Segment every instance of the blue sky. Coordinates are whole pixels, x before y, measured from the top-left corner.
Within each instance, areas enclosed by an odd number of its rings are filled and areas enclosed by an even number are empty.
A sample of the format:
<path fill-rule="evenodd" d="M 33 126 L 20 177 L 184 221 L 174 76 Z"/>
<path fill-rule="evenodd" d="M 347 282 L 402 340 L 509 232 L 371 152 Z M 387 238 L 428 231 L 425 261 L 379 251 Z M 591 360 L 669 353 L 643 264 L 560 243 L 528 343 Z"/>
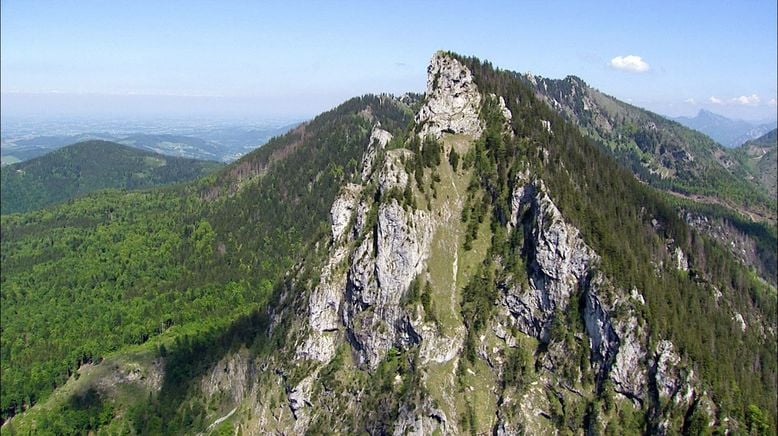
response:
<path fill-rule="evenodd" d="M 369 92 L 424 91 L 426 62 L 438 48 L 488 59 L 502 68 L 559 78 L 573 73 L 606 93 L 667 115 L 693 114 L 703 107 L 728 116 L 747 119 L 775 119 L 777 45 L 776 1 L 708 1 L 586 2 L 576 1 L 486 2 L 428 1 L 424 2 L 320 1 L 303 2 L 179 1 L 15 1 L 2 1 L 0 74 L 3 115 L 97 115 L 114 116 L 207 115 L 227 117 L 259 117 L 268 115 L 311 116 L 353 96 Z"/>

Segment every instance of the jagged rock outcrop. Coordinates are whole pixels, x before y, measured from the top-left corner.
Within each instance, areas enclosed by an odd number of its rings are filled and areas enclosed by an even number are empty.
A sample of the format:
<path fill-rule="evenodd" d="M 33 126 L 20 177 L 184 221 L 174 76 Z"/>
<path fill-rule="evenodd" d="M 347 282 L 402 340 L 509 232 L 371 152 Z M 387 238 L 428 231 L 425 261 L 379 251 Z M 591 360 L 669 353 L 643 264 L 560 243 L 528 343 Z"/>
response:
<path fill-rule="evenodd" d="M 201 388 L 208 399 L 219 393 L 221 393 L 230 399 L 233 404 L 238 404 L 244 399 L 248 397 L 253 387 L 256 376 L 256 368 L 252 359 L 247 356 L 247 353 L 239 352 L 224 358 L 215 365 L 201 383 Z"/>
<path fill-rule="evenodd" d="M 477 138 L 483 129 L 479 114 L 482 98 L 470 70 L 457 60 L 443 52 L 438 52 L 433 57 L 428 68 L 426 103 L 420 110 L 416 117 L 416 122 L 421 128 L 420 133 L 422 137 L 430 135 L 440 138 L 443 132 L 467 134 Z"/>
<path fill-rule="evenodd" d="M 443 411 L 433 406 L 428 399 L 425 404 L 417 410 L 411 410 L 407 407 L 403 407 L 394 426 L 393 436 L 398 436 L 409 435 L 416 436 L 420 436 L 433 434 L 437 431 L 443 434 L 451 434 L 452 430 L 449 425 L 446 415 Z"/>
<path fill-rule="evenodd" d="M 357 206 L 362 187 L 361 185 L 352 184 L 348 184 L 341 190 L 341 194 L 336 199 L 331 208 L 331 231 L 333 240 L 336 241 L 344 234 L 353 216 L 353 213 Z"/>
<path fill-rule="evenodd" d="M 512 197 L 511 226 L 516 227 L 523 226 L 533 250 L 533 255 L 529 270 L 529 287 L 519 284 L 509 287 L 504 297 L 504 303 L 515 318 L 519 330 L 544 341 L 548 340 L 549 330 L 556 311 L 564 311 L 573 293 L 588 280 L 587 275 L 593 265 L 599 261 L 599 257 L 582 241 L 576 228 L 565 223 L 559 210 L 550 198 L 542 181 L 529 180 L 529 173 L 522 174 Z"/>
<path fill-rule="evenodd" d="M 673 257 L 676 269 L 683 271 L 688 271 L 689 267 L 688 260 L 683 252 L 680 247 L 676 247 L 673 253 Z"/>
<path fill-rule="evenodd" d="M 296 350 L 297 358 L 311 359 L 326 363 L 334 356 L 340 329 L 359 353 L 361 363 L 373 369 L 391 347 L 404 348 L 421 340 L 412 323 L 412 315 L 402 308 L 401 302 L 411 283 L 424 269 L 434 226 L 428 212 L 404 207 L 395 199 L 373 205 L 373 198 L 361 196 L 363 185 L 348 184 L 344 187 L 332 206 L 331 213 L 332 234 L 334 245 L 320 276 L 319 284 L 312 290 L 308 302 L 308 332 Z M 412 157 L 412 151 L 398 148 L 387 153 L 376 176 L 379 193 L 384 195 L 395 189 L 403 190 L 410 181 L 403 162 Z M 375 127 L 363 161 L 363 175 L 372 173 L 366 168 L 375 166 L 375 146 L 383 147 L 391 136 Z M 371 208 L 378 208 L 373 229 L 365 228 L 368 214 Z M 361 236 L 361 242 L 350 255 L 348 244 Z"/>
<path fill-rule="evenodd" d="M 635 314 L 635 305 L 644 303 L 641 294 L 635 289 L 629 298 L 615 298 L 607 279 L 594 271 L 600 257 L 585 244 L 576 228 L 566 223 L 551 199 L 542 181 L 533 180 L 528 170 L 519 173 L 512 199 L 510 227 L 523 229 L 530 252 L 528 286 L 519 284 L 507 287 L 502 302 L 512 316 L 519 330 L 542 341 L 549 341 L 549 329 L 554 318 L 566 310 L 572 297 L 580 292 L 583 299 L 583 319 L 592 355 L 591 365 L 600 382 L 609 377 L 614 383 L 616 390 L 634 401 L 643 402 L 646 393 L 647 375 L 645 364 L 646 349 L 644 343 L 646 336 Z M 501 326 L 494 331 L 500 336 L 507 336 Z M 616 319 L 613 315 L 617 310 L 623 314 Z"/>
<path fill-rule="evenodd" d="M 378 151 L 384 149 L 389 142 L 391 141 L 392 137 L 391 133 L 380 128 L 380 122 L 372 130 L 368 146 L 364 154 L 362 161 L 361 179 L 365 183 L 373 173 L 375 161 Z"/>
<path fill-rule="evenodd" d="M 656 345 L 655 366 L 655 383 L 660 399 L 670 399 L 677 404 L 682 402 L 685 404 L 690 404 L 695 392 L 692 383 L 694 376 L 693 370 L 685 370 L 681 364 L 681 358 L 675 351 L 673 344 L 668 340 L 662 340 Z"/>
<path fill-rule="evenodd" d="M 413 279 L 423 271 L 425 261 L 428 256 L 432 230 L 431 220 L 425 211 L 407 211 L 394 199 L 379 206 L 375 235 L 368 236 L 357 249 L 348 274 L 346 305 L 343 317 L 353 344 L 360 354 L 360 361 L 373 369 L 388 351 L 391 347 L 404 348 L 419 341 L 418 333 L 412 328 L 409 315 L 401 306 L 401 301 Z"/>
<path fill-rule="evenodd" d="M 294 434 L 303 434 L 308 427 L 311 417 L 308 409 L 312 406 L 311 399 L 312 387 L 318 372 L 314 372 L 304 379 L 288 394 L 289 406 L 295 418 L 294 429 Z"/>

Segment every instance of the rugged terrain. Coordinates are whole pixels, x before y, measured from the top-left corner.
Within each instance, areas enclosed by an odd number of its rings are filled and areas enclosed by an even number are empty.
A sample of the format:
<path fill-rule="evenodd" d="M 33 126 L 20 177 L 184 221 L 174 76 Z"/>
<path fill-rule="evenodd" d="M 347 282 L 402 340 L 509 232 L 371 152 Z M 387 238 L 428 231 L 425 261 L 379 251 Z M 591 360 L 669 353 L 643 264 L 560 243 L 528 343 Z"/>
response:
<path fill-rule="evenodd" d="M 209 178 L 190 184 L 180 221 L 197 224 L 189 256 L 206 254 L 197 274 L 170 277 L 171 297 L 181 288 L 216 287 L 216 295 L 245 295 L 245 312 L 235 321 L 208 329 L 186 330 L 195 321 L 178 319 L 131 350 L 92 356 L 48 400 L 11 419 L 4 429 L 20 433 L 33 428 L 73 428 L 68 416 L 81 417 L 82 429 L 144 433 L 205 433 L 536 434 L 540 433 L 589 434 L 702 434 L 713 431 L 776 432 L 776 291 L 714 239 L 694 229 L 665 196 L 638 180 L 590 137 L 619 138 L 601 117 L 584 126 L 557 112 L 538 91 L 541 82 L 445 51 L 430 60 L 425 98 L 382 96 L 356 99 L 297 128 Z M 642 151 L 647 174 L 702 189 L 702 174 L 716 167 L 725 181 L 736 175 L 712 147 L 693 160 L 688 143 L 678 143 L 673 149 Z M 25 262 L 18 261 L 3 287 L 12 282 L 23 300 Z M 30 244 L 22 236 L 3 241 L 3 253 L 17 254 Z M 31 231 L 21 219 L 3 221 L 4 230 Z M 571 96 L 585 89 L 575 79 L 568 79 Z M 269 280 L 268 292 L 252 294 L 262 280 Z M 245 279 L 241 292 L 225 286 Z M 208 222 L 209 237 L 195 235 Z M 13 403 L 20 412 L 29 406 Z"/>

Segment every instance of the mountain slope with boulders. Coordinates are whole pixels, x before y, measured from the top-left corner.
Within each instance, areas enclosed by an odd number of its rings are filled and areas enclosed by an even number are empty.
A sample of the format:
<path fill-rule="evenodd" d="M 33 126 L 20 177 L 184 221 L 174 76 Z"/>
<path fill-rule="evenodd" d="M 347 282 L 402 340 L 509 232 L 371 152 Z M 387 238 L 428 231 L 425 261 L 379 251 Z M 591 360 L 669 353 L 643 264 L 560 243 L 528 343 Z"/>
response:
<path fill-rule="evenodd" d="M 2 214 L 24 212 L 38 209 L 102 189 L 139 189 L 192 180 L 218 169 L 222 164 L 215 162 L 166 156 L 107 141 L 94 140 L 79 143 L 64 147 L 37 158 L 2 168 Z"/>
<path fill-rule="evenodd" d="M 525 433 L 688 434 L 722 431 L 775 433 L 776 405 L 776 291 L 715 240 L 689 226 L 663 194 L 639 181 L 574 124 L 551 108 L 521 76 L 454 53 L 438 52 L 431 60 L 424 99 L 383 97 L 356 98 L 275 140 L 215 175 L 182 188 L 186 200 L 171 216 L 171 233 L 183 222 L 183 240 L 167 256 L 194 263 L 170 277 L 167 302 L 183 294 L 221 296 L 203 306 L 187 305 L 194 317 L 199 307 L 221 307 L 219 298 L 243 296 L 234 322 L 197 329 L 193 321 L 177 318 L 136 345 L 88 360 L 46 401 L 11 419 L 5 426 L 21 433 L 34 427 L 148 434 L 217 433 L 521 434 Z M 37 262 L 33 252 L 21 259 L 45 216 L 3 221 L 4 251 L 17 262 L 3 276 L 5 290 L 13 282 L 17 304 L 25 300 L 25 271 Z M 79 215 L 77 202 L 60 208 L 61 215 Z M 3 347 L 10 336 L 3 324 Z"/>

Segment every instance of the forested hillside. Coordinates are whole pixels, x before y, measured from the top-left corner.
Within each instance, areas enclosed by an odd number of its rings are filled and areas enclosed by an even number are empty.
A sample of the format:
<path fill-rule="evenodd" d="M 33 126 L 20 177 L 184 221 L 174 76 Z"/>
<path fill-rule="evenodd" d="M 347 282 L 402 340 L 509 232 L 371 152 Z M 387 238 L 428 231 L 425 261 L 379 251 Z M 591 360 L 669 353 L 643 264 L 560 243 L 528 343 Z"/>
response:
<path fill-rule="evenodd" d="M 733 150 L 725 148 L 703 134 L 651 112 L 620 101 L 589 86 L 580 78 L 572 76 L 557 80 L 528 75 L 521 76 L 550 107 L 578 126 L 584 135 L 591 138 L 643 181 L 660 189 L 692 196 L 709 203 L 717 202 L 737 211 L 755 213 L 774 223 L 776 219 L 776 199 L 767 195 L 749 180 L 749 171 Z"/>
<path fill-rule="evenodd" d="M 102 357 L 129 344 L 141 344 L 173 327 L 173 335 L 206 330 L 261 306 L 279 277 L 292 265 L 298 253 L 322 235 L 330 205 L 342 182 L 353 176 L 373 122 L 380 120 L 389 130 L 407 125 L 411 114 L 407 106 L 389 97 L 368 96 L 351 100 L 271 142 L 218 173 L 190 184 L 142 192 L 106 191 L 38 212 L 2 216 L 2 412 L 5 419 L 44 399 L 86 362 L 99 362 Z"/>
<path fill-rule="evenodd" d="M 770 195 L 774 198 L 778 195 L 778 128 L 773 130 L 758 138 L 745 143 L 735 151 L 737 155 L 749 171 L 752 179 Z"/>
<path fill-rule="evenodd" d="M 61 202 L 102 189 L 112 188 L 132 190 L 191 180 L 207 174 L 221 167 L 221 163 L 160 155 L 111 142 L 94 140 L 71 145 L 28 161 L 1 168 L 2 214 L 35 210 L 53 204 Z"/>
<path fill-rule="evenodd" d="M 732 433 L 775 434 L 777 378 L 776 289 L 757 275 L 752 264 L 692 225 L 664 193 L 632 176 L 637 161 L 655 186 L 709 195 L 704 180 L 710 172 L 715 187 L 735 177 L 707 145 L 673 135 L 674 151 L 660 151 L 654 137 L 640 148 L 642 129 L 632 131 L 633 158 L 621 159 L 567 116 L 552 108 L 525 77 L 455 53 L 437 52 L 428 67 L 427 92 L 423 98 L 357 97 L 276 139 L 231 165 L 198 181 L 142 192 L 105 191 L 39 211 L 2 217 L 2 411 L 9 434 L 43 431 L 58 433 L 201 434 L 330 433 L 407 434 L 687 434 Z M 721 195 L 743 206 L 765 206 L 764 194 L 746 182 Z M 706 150 L 695 164 L 683 154 Z"/>

